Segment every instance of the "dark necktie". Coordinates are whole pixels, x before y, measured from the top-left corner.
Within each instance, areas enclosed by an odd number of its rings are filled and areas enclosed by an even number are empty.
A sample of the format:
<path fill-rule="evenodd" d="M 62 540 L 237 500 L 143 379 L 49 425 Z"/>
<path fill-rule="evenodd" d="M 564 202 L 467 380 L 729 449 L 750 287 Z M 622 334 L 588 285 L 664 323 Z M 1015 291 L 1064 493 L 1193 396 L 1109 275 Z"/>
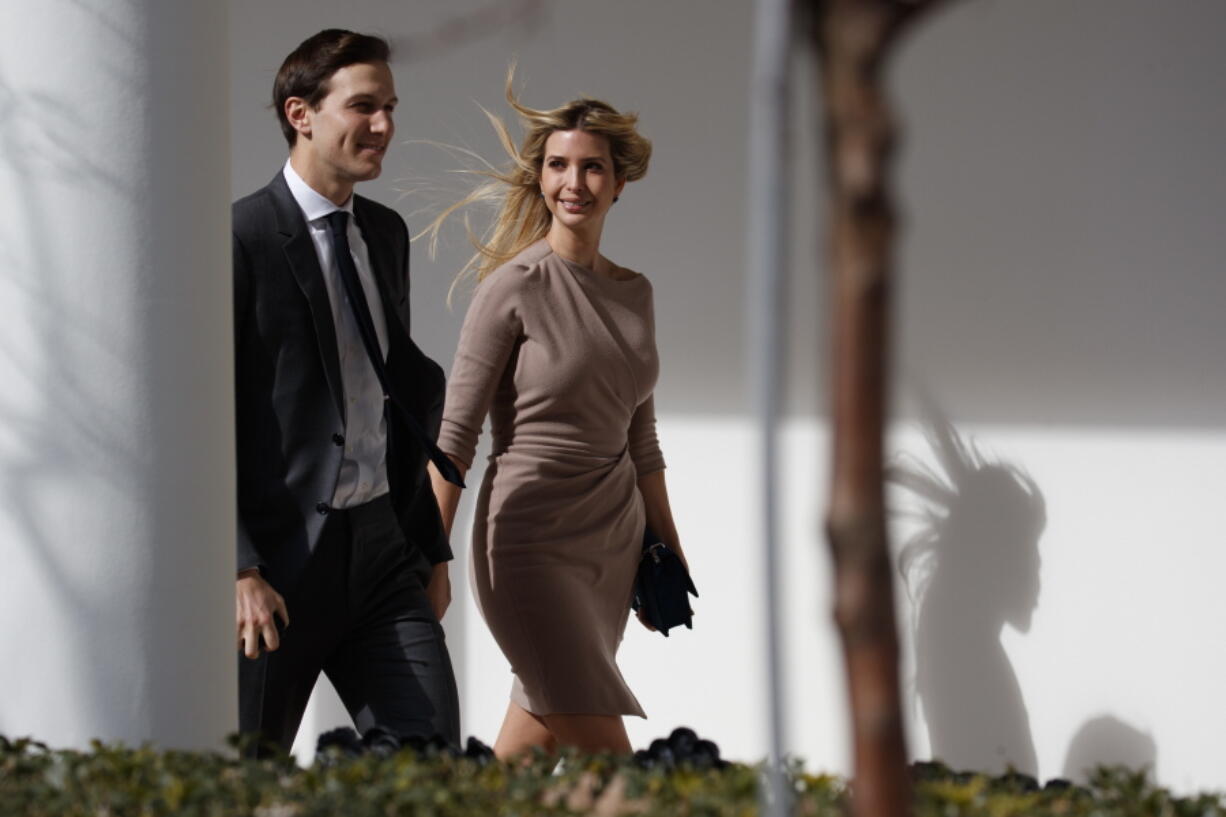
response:
<path fill-rule="evenodd" d="M 326 215 L 330 231 L 334 253 L 344 291 L 364 346 L 383 391 L 385 403 L 389 401 L 400 409 L 401 413 L 409 428 L 442 476 L 449 482 L 463 488 L 464 484 L 457 467 L 437 446 L 424 431 L 413 415 L 399 399 L 390 384 L 374 324 L 352 255 L 347 236 L 348 211 L 338 210 Z"/>

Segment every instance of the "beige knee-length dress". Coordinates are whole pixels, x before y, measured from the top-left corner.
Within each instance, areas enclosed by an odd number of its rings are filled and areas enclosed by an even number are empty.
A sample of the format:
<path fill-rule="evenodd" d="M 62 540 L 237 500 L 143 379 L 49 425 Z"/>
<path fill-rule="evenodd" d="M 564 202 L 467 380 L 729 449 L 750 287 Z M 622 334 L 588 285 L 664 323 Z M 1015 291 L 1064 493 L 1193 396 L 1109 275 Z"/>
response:
<path fill-rule="evenodd" d="M 636 478 L 665 467 L 656 436 L 652 393 L 658 373 L 651 285 L 645 277 L 624 271 L 615 280 L 562 259 L 541 239 L 481 281 L 467 314 L 449 381 L 439 448 L 469 466 L 487 411 L 491 420 L 492 451 L 478 497 L 474 526 L 471 576 L 481 612 L 513 670 L 512 700 L 533 714 L 645 714 L 614 661 L 627 623 L 634 577 L 641 550 L 644 510 Z"/>

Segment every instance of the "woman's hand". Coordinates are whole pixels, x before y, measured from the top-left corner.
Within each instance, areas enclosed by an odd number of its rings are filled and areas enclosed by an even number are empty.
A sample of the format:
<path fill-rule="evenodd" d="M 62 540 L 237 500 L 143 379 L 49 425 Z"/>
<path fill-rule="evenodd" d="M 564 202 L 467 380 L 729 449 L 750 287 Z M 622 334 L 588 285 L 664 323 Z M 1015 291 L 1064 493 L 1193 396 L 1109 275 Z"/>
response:
<path fill-rule="evenodd" d="M 637 485 L 643 500 L 647 526 L 678 556 L 689 572 L 690 566 L 681 546 L 673 518 L 663 470 L 645 474 L 638 478 Z"/>
<path fill-rule="evenodd" d="M 433 611 L 440 623 L 452 599 L 448 565 L 447 561 L 433 565 L 431 577 L 425 591 Z"/>
<path fill-rule="evenodd" d="M 446 480 L 432 463 L 428 463 L 427 470 L 433 491 L 438 505 L 446 536 L 449 540 L 462 489 Z M 453 457 L 449 457 L 459 470 L 462 479 L 469 469 Z"/>

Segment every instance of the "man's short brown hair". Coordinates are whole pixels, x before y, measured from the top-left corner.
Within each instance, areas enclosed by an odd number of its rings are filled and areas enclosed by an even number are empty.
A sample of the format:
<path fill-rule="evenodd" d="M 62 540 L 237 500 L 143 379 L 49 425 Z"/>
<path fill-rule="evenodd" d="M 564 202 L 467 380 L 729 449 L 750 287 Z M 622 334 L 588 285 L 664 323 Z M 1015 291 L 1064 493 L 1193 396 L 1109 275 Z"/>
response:
<path fill-rule="evenodd" d="M 284 135 L 291 149 L 296 142 L 297 132 L 289 122 L 285 112 L 285 102 L 292 97 L 300 97 L 316 110 L 330 91 L 329 80 L 335 72 L 349 65 L 361 63 L 388 62 L 391 48 L 383 38 L 340 29 L 326 29 L 303 41 L 284 61 L 276 76 L 273 91 L 273 104 Z"/>

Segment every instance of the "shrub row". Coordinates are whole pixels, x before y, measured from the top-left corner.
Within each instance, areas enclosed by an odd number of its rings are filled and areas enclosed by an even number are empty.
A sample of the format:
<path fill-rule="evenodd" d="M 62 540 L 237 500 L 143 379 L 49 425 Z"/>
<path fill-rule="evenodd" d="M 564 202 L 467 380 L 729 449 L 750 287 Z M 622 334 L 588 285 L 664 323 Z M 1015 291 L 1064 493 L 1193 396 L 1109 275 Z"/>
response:
<path fill-rule="evenodd" d="M 335 747 L 326 751 L 315 765 L 302 769 L 289 757 L 255 761 L 220 753 L 169 751 L 94 743 L 91 751 L 51 750 L 35 741 L 0 739 L 0 815 L 107 817 L 215 816 L 290 817 L 420 815 L 424 817 L 490 817 L 494 815 L 613 815 L 746 817 L 757 813 L 758 768 L 746 765 L 645 764 L 632 758 L 565 755 L 562 763 L 540 756 L 519 765 L 425 749 L 349 756 Z M 915 764 L 915 817 L 1226 817 L 1226 803 L 1221 796 L 1176 797 L 1147 781 L 1143 773 L 1103 769 L 1084 788 L 1059 783 L 1043 788 L 1023 776 L 987 777 L 953 772 L 937 764 Z M 796 814 L 811 817 L 844 817 L 852 791 L 838 777 L 810 774 L 794 763 L 788 774 L 796 796 Z"/>

